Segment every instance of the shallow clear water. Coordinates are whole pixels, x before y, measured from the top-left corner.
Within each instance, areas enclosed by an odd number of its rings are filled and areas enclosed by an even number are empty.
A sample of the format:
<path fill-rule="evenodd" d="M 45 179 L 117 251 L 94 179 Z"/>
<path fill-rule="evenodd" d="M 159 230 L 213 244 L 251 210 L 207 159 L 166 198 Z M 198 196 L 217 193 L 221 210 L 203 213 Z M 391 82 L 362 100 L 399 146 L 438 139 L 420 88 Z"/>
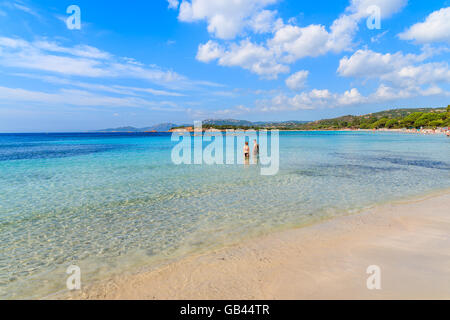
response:
<path fill-rule="evenodd" d="M 173 165 L 170 156 L 173 145 L 168 134 L 56 134 L 0 135 L 0 298 L 39 298 L 66 288 L 66 268 L 73 263 L 81 267 L 83 283 L 146 266 L 150 266 L 194 252 L 238 241 L 245 238 L 292 226 L 298 226 L 334 216 L 356 211 L 377 203 L 418 195 L 450 187 L 450 140 L 444 136 L 431 136 L 385 133 L 347 132 L 292 132 L 280 134 L 280 172 L 274 176 L 261 176 L 259 167 L 237 165 L 217 166 Z"/>

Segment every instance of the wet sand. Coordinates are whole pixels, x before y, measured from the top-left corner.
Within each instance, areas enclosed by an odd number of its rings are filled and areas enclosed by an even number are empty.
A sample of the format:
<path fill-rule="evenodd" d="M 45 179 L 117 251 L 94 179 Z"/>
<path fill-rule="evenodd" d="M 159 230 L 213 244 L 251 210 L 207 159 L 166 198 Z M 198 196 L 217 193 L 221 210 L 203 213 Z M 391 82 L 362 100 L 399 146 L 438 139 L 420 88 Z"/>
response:
<path fill-rule="evenodd" d="M 79 299 L 313 299 L 450 299 L 450 190 L 411 201 L 396 202 L 379 206 L 359 214 L 337 218 L 318 224 L 298 229 L 281 232 L 209 253 L 184 259 L 157 270 L 133 275 L 121 276 L 86 287 L 82 293 L 74 293 L 64 298 Z M 366 272 L 369 265 L 378 265 L 381 270 L 381 290 L 368 290 L 366 283 L 369 276 Z"/>

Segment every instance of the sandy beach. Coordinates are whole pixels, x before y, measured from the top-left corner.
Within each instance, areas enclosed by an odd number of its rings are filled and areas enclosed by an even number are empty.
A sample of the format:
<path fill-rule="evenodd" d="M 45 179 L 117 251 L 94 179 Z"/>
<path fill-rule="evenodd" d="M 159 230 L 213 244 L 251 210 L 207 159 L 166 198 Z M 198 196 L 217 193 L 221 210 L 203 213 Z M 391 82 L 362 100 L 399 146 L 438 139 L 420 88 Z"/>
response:
<path fill-rule="evenodd" d="M 184 259 L 158 270 L 133 275 L 121 276 L 86 287 L 82 293 L 74 293 L 64 298 L 77 299 L 450 299 L 450 192 L 446 191 L 426 196 L 419 199 L 385 204 L 355 215 L 340 217 L 318 224 L 298 229 L 280 232 L 260 239 L 255 239 L 239 245 Z M 368 290 L 366 283 L 368 276 L 367 267 L 375 264 L 381 268 L 381 290 Z"/>

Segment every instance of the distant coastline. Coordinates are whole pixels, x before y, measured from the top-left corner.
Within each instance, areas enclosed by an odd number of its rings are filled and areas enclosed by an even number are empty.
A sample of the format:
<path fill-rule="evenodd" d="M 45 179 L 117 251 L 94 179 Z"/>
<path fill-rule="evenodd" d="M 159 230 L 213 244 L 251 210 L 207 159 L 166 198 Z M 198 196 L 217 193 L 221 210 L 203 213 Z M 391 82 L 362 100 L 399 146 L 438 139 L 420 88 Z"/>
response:
<path fill-rule="evenodd" d="M 257 130 L 270 129 L 276 129 L 282 131 L 321 131 L 332 130 L 336 131 L 365 130 L 374 130 L 415 133 L 445 133 L 449 131 L 450 123 L 450 105 L 445 108 L 427 108 L 405 109 L 395 109 L 358 116 L 349 115 L 331 119 L 327 119 L 315 121 L 298 121 L 296 120 L 280 122 L 251 122 L 246 120 L 224 119 L 211 119 L 202 121 L 202 127 L 203 131 L 210 130 L 223 132 L 227 130 L 247 130 L 252 129 Z M 164 123 L 153 126 L 141 128 L 130 127 L 132 126 L 89 131 L 99 133 L 159 133 L 179 131 L 184 131 L 193 132 L 195 127 L 191 124 L 187 124 L 179 125 L 171 123 Z"/>

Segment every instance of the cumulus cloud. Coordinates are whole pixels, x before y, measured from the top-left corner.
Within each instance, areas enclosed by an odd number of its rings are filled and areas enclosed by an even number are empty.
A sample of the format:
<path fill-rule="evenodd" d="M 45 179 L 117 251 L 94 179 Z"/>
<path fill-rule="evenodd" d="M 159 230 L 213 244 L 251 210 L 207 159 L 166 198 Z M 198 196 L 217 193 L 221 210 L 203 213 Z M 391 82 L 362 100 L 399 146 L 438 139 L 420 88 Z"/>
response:
<path fill-rule="evenodd" d="M 218 43 L 211 40 L 204 44 L 199 45 L 198 51 L 196 57 L 199 61 L 207 63 L 213 60 L 215 60 L 219 58 L 224 54 L 223 50 L 219 45 Z"/>
<path fill-rule="evenodd" d="M 401 52 L 383 54 L 366 49 L 356 51 L 352 56 L 342 58 L 339 67 L 337 71 L 340 76 L 367 79 L 373 79 L 379 82 L 379 86 L 377 90 L 366 98 L 362 97 L 356 92 L 349 92 L 342 97 L 341 104 L 345 101 L 369 101 L 375 103 L 423 96 L 438 95 L 447 95 L 449 94 L 437 85 L 442 84 L 446 84 L 450 83 L 450 69 L 447 62 L 424 62 L 433 55 L 433 50 L 426 46 L 421 54 L 404 54 Z"/>
<path fill-rule="evenodd" d="M 434 85 L 438 83 L 450 83 L 450 71 L 449 66 L 447 62 L 441 62 L 439 63 L 428 63 L 415 66 L 413 65 L 406 66 L 395 71 L 389 74 L 384 75 L 380 78 L 383 80 L 388 81 L 398 86 L 405 87 L 409 87 L 427 85 Z"/>
<path fill-rule="evenodd" d="M 342 93 L 335 93 L 325 90 L 314 89 L 308 92 L 304 92 L 291 96 L 284 94 L 279 94 L 270 99 L 264 99 L 256 101 L 256 107 L 251 112 L 276 112 L 291 111 L 346 107 L 353 106 L 359 106 L 368 103 L 384 103 L 388 101 L 398 101 L 404 99 L 408 99 L 423 96 L 450 96 L 450 93 L 443 90 L 439 86 L 432 85 L 425 88 L 417 87 L 401 88 L 391 87 L 382 83 L 374 92 L 366 96 L 362 95 L 357 88 L 353 88 Z"/>
<path fill-rule="evenodd" d="M 229 0 L 183 0 L 180 6 L 179 16 L 179 20 L 184 22 L 207 21 L 207 30 L 216 37 L 222 39 L 233 39 L 238 35 L 248 26 L 250 21 L 255 20 L 267 20 L 268 12 L 265 13 L 266 16 L 257 17 L 262 14 L 262 10 L 268 6 L 277 2 L 279 0 L 242 0 L 230 2 Z"/>
<path fill-rule="evenodd" d="M 261 0 L 259 6 L 255 5 L 253 0 L 240 1 L 240 6 L 245 7 L 243 11 L 232 18 L 227 19 L 223 18 L 230 12 L 220 7 L 226 3 L 221 0 L 209 1 L 210 5 L 206 7 L 205 0 L 185 2 L 184 10 L 180 9 L 180 21 L 194 21 L 200 19 L 205 19 L 209 20 L 208 31 L 223 39 L 231 39 L 235 37 L 248 25 L 254 33 L 269 32 L 273 34 L 260 43 L 253 42 L 249 36 L 237 43 L 229 43 L 221 44 L 216 41 L 200 45 L 197 57 L 198 61 L 209 62 L 216 59 L 221 66 L 238 66 L 257 74 L 264 78 L 276 79 L 279 74 L 289 72 L 289 65 L 303 58 L 321 56 L 330 52 L 339 53 L 354 48 L 353 40 L 358 29 L 358 25 L 362 19 L 368 16 L 367 9 L 370 5 L 380 6 L 383 17 L 388 17 L 400 11 L 406 4 L 407 0 L 352 0 L 345 12 L 335 20 L 329 28 L 320 24 L 312 24 L 305 26 L 294 25 L 290 21 L 287 25 L 280 19 L 276 19 L 276 11 L 267 10 L 262 8 L 277 1 Z M 218 19 L 217 24 L 221 29 L 213 24 L 213 19 Z M 233 23 L 235 29 L 227 26 L 228 23 Z M 240 21 L 235 25 L 235 19 Z M 227 5 L 227 7 L 236 7 Z"/>
<path fill-rule="evenodd" d="M 318 25 L 312 25 L 302 28 L 295 26 L 287 25 L 276 32 L 273 38 L 268 41 L 269 48 L 275 52 L 285 62 L 291 63 L 305 57 L 316 57 L 324 54 L 328 50 L 326 46 L 329 36 L 329 35 L 324 26 Z"/>
<path fill-rule="evenodd" d="M 338 71 L 339 75 L 347 77 L 362 77 L 369 78 L 378 77 L 384 74 L 391 72 L 400 67 L 407 65 L 411 62 L 411 57 L 407 58 L 400 52 L 393 54 L 388 53 L 384 54 L 378 53 L 367 49 L 357 51 L 350 57 L 345 57 L 340 60 Z"/>
<path fill-rule="evenodd" d="M 445 96 L 449 96 L 449 92 L 447 92 L 436 86 L 430 86 L 424 89 L 417 87 L 403 88 L 401 89 L 393 87 L 388 86 L 382 83 L 375 92 L 369 96 L 370 102 L 382 102 L 413 98 L 423 96 L 438 96 L 436 95 Z"/>
<path fill-rule="evenodd" d="M 447 62 L 423 63 L 431 55 L 426 51 L 419 55 L 411 54 L 406 55 L 400 52 L 383 54 L 366 49 L 364 50 L 359 50 L 350 57 L 341 58 L 338 70 L 338 74 L 345 77 L 350 77 L 370 79 L 378 79 L 381 81 L 387 81 L 398 87 L 415 87 L 423 85 L 432 85 L 438 83 L 450 83 L 450 70 Z"/>
<path fill-rule="evenodd" d="M 338 105 L 342 106 L 360 104 L 367 101 L 367 98 L 363 97 L 360 93 L 356 88 L 352 88 L 351 90 L 343 92 L 345 93 L 337 99 Z"/>
<path fill-rule="evenodd" d="M 261 100 L 257 101 L 257 110 L 264 112 L 295 111 L 300 110 L 310 110 L 324 108 L 330 108 L 360 104 L 366 100 L 359 92 L 356 88 L 347 91 L 343 94 L 333 93 L 326 89 L 314 89 L 308 92 L 302 92 L 291 97 L 284 94 L 279 94 L 270 99 Z"/>
<path fill-rule="evenodd" d="M 249 26 L 253 32 L 258 34 L 271 32 L 279 26 L 282 25 L 282 20 L 276 18 L 278 12 L 271 10 L 263 10 L 256 14 L 251 18 L 249 22 Z"/>
<path fill-rule="evenodd" d="M 325 47 L 325 51 L 331 51 L 337 53 L 341 52 L 348 49 L 352 47 L 353 39 L 358 29 L 358 25 L 359 19 L 354 15 L 343 15 L 335 20 L 330 28 L 331 31 L 328 35 L 328 39 Z"/>
<path fill-rule="evenodd" d="M 407 40 L 413 40 L 419 43 L 424 43 L 443 42 L 450 43 L 450 7 L 446 7 L 432 13 L 426 18 L 424 22 L 418 23 L 412 26 L 407 30 L 399 35 L 400 39 Z"/>
<path fill-rule="evenodd" d="M 219 65 L 226 66 L 238 66 L 259 75 L 263 78 L 276 79 L 279 74 L 290 72 L 289 64 L 306 57 L 316 57 L 327 53 L 332 50 L 339 51 L 338 46 L 341 50 L 346 46 L 327 31 L 324 26 L 318 25 L 310 25 L 304 28 L 290 25 L 284 25 L 275 32 L 273 37 L 261 44 L 255 43 L 248 39 L 243 40 L 238 43 L 232 43 L 227 46 L 211 40 L 204 44 L 200 45 L 197 55 L 198 60 L 204 62 L 209 62 L 213 60 L 218 60 Z"/>
<path fill-rule="evenodd" d="M 281 73 L 286 73 L 290 71 L 289 67 L 276 62 L 275 53 L 271 50 L 259 45 L 253 43 L 248 40 L 243 40 L 237 44 L 233 44 L 227 49 L 222 48 L 218 43 L 211 41 L 204 45 L 201 45 L 197 57 L 200 61 L 208 62 L 213 60 L 218 59 L 218 64 L 222 66 L 238 66 L 248 70 L 259 75 L 263 78 L 272 79 L 277 77 Z"/>
<path fill-rule="evenodd" d="M 328 32 L 324 26 L 320 25 L 310 25 L 305 27 L 301 27 L 290 25 L 279 25 L 273 36 L 264 43 L 260 44 L 252 42 L 250 39 L 245 39 L 238 44 L 232 43 L 228 49 L 218 49 L 220 44 L 209 42 L 199 47 L 199 51 L 197 58 L 201 61 L 219 59 L 219 64 L 226 66 L 240 66 L 266 78 L 269 74 L 271 78 L 277 78 L 278 74 L 289 72 L 288 65 L 306 57 L 317 57 L 331 51 L 338 52 L 349 48 L 351 42 L 352 36 L 343 35 L 349 30 L 346 28 L 353 28 L 355 24 L 346 22 L 346 19 L 342 18 L 332 26 L 332 31 Z M 208 60 L 204 57 L 212 57 Z"/>
<path fill-rule="evenodd" d="M 303 89 L 305 87 L 306 81 L 309 75 L 309 71 L 302 70 L 295 73 L 290 76 L 290 77 L 285 80 L 286 84 L 290 89 L 295 91 Z"/>

